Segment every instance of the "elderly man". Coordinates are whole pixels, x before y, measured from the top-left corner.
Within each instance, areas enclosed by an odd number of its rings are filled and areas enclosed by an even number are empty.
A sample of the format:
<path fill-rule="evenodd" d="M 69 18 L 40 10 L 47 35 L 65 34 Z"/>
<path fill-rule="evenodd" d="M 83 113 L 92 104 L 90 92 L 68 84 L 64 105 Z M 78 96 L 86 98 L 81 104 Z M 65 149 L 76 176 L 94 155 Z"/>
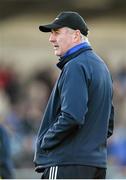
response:
<path fill-rule="evenodd" d="M 37 172 L 43 172 L 42 178 L 49 179 L 82 179 L 105 178 L 106 172 L 107 142 L 107 138 L 111 136 L 113 131 L 113 125 L 114 109 L 112 103 L 112 95 L 113 93 L 111 76 L 107 67 L 104 62 L 93 50 L 87 39 L 88 32 L 88 28 L 83 18 L 76 12 L 67 11 L 65 12 L 61 12 L 51 24 L 39 26 L 40 31 L 45 32 L 51 32 L 49 40 L 54 49 L 55 55 L 60 57 L 57 67 L 61 69 L 61 73 L 55 85 L 46 108 L 38 134 L 35 155 L 34 160 Z"/>

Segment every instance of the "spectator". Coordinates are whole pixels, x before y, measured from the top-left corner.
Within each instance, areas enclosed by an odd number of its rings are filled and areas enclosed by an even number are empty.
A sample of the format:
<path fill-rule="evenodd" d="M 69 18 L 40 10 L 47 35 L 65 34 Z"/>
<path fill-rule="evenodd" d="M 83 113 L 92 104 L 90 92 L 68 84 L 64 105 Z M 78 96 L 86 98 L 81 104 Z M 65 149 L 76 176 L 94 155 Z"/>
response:
<path fill-rule="evenodd" d="M 10 142 L 8 134 L 5 128 L 1 125 L 0 126 L 0 177 L 3 179 L 9 179 L 13 178 L 13 168 L 11 156 Z"/>

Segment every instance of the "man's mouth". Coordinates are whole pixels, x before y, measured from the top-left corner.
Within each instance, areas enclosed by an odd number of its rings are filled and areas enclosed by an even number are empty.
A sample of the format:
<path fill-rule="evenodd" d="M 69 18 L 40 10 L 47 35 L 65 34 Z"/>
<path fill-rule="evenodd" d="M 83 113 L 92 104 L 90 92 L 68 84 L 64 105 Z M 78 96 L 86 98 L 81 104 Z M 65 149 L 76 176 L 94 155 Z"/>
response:
<path fill-rule="evenodd" d="M 54 50 L 56 50 L 60 47 L 57 45 L 52 46 L 54 47 Z"/>

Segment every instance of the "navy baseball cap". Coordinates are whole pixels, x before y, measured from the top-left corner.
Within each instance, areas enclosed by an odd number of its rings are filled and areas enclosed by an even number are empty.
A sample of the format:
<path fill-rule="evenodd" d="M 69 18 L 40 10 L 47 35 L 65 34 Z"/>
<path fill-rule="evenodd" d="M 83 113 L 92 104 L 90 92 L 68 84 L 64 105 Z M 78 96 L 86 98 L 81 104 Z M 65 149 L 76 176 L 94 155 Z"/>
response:
<path fill-rule="evenodd" d="M 88 35 L 88 29 L 87 25 L 82 17 L 76 12 L 68 11 L 63 11 L 65 12 L 61 12 L 55 19 L 52 23 L 45 25 L 43 25 L 39 26 L 39 30 L 43 32 L 51 32 L 52 29 L 58 29 L 64 27 L 68 27 L 72 29 L 77 30 L 77 29 L 80 30 L 81 33 L 86 36 Z"/>

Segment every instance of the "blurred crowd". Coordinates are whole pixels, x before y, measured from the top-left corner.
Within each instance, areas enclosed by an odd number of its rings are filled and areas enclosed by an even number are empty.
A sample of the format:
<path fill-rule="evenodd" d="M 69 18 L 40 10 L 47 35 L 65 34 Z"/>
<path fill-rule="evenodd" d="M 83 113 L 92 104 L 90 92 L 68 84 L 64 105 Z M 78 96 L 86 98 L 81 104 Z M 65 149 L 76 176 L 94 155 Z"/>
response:
<path fill-rule="evenodd" d="M 120 65 L 118 71 L 113 73 L 113 83 L 114 93 L 113 100 L 115 108 L 115 127 L 113 136 L 112 136 L 108 142 L 108 158 L 110 165 L 115 166 L 115 167 L 115 171 L 120 172 L 120 178 L 126 178 L 126 62 L 121 64 Z M 118 166 L 118 169 L 116 169 L 117 168 Z M 116 175 L 115 177 L 117 178 Z"/>
<path fill-rule="evenodd" d="M 9 135 L 10 140 L 12 160 L 15 168 L 33 167 L 33 159 L 35 143 L 37 133 L 42 117 L 45 107 L 53 86 L 56 79 L 57 75 L 54 70 L 50 67 L 44 69 L 40 67 L 40 68 L 33 73 L 30 77 L 24 80 L 18 74 L 14 66 L 1 62 L 0 65 L 0 123 L 7 131 Z M 109 164 L 113 166 L 116 165 L 120 168 L 120 172 L 126 177 L 126 123 L 126 65 L 122 65 L 116 72 L 112 73 L 114 91 L 113 100 L 115 108 L 115 126 L 114 135 L 109 139 L 108 144 L 108 158 Z"/>
<path fill-rule="evenodd" d="M 46 68 L 42 70 L 38 70 L 25 80 L 22 80 L 16 71 L 13 66 L 6 64 L 2 62 L 0 65 L 0 123 L 7 131 L 9 135 L 11 147 L 11 153 L 14 166 L 16 168 L 32 167 L 33 165 L 34 146 L 37 133 L 45 107 L 53 86 L 55 79 L 54 74 L 56 73 L 50 68 Z"/>

